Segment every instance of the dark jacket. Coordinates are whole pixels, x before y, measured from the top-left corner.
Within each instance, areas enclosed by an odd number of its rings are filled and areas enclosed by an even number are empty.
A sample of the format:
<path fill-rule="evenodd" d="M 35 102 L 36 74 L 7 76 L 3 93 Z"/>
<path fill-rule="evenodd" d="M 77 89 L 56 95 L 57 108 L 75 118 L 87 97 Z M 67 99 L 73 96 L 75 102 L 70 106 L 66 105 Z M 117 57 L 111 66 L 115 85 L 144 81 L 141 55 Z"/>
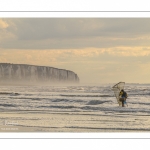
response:
<path fill-rule="evenodd" d="M 128 97 L 126 92 L 125 91 L 121 91 L 119 95 L 119 96 L 127 98 Z"/>

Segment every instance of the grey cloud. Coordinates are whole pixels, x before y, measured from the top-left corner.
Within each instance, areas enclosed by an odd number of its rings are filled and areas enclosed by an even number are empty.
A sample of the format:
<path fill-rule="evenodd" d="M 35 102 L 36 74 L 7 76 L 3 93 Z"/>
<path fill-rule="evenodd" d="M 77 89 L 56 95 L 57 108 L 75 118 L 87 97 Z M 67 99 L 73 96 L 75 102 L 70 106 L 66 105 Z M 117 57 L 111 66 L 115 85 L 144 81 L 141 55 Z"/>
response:
<path fill-rule="evenodd" d="M 33 18 L 31 19 L 11 19 L 14 23 L 16 26 L 17 30 L 10 29 L 8 28 L 10 30 L 16 34 L 17 34 L 18 38 L 22 40 L 37 40 L 61 38 L 72 38 L 76 37 L 87 36 L 92 29 L 92 26 L 91 29 L 87 26 L 89 25 L 89 27 L 91 23 L 90 19 L 89 21 L 84 21 L 87 19 L 61 19 L 49 18 L 45 19 Z M 87 28 L 88 30 L 85 29 Z"/>
<path fill-rule="evenodd" d="M 110 18 L 104 19 L 100 18 L 94 19 L 91 18 L 87 19 L 81 19 L 73 18 L 75 19 L 67 18 L 32 18 L 28 19 L 11 19 L 14 23 L 16 26 L 17 30 L 11 31 L 18 35 L 19 38 L 26 39 L 34 40 L 37 39 L 58 38 L 83 37 L 81 36 L 112 36 L 119 35 L 126 34 L 130 34 L 131 36 L 134 34 L 141 34 L 141 33 L 145 34 L 150 33 L 150 19 L 133 19 L 135 18 L 128 19 Z"/>
<path fill-rule="evenodd" d="M 133 39 L 142 36 L 149 36 L 150 32 L 150 18 L 132 18 L 128 19 L 118 18 L 64 18 L 13 18 L 10 19 L 3 19 L 10 25 L 8 28 L 4 29 L 13 34 L 17 37 L 16 41 L 9 40 L 9 45 L 7 41 L 1 43 L 1 46 L 5 48 L 32 48 L 36 49 L 47 48 L 73 48 L 94 47 L 102 47 L 123 46 L 137 46 L 142 44 L 146 46 L 149 45 L 149 39 Z M 113 39 L 116 38 L 116 40 Z"/>

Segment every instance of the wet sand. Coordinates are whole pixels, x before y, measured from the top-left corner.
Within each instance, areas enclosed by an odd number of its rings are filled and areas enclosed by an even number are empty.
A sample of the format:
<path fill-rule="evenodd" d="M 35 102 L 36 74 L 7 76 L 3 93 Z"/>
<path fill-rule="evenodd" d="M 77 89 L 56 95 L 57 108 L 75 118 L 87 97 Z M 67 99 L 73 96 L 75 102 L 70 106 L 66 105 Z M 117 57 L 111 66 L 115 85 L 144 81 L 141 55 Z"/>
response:
<path fill-rule="evenodd" d="M 96 112 L 60 112 L 38 111 L 11 111 L 0 112 L 0 132 L 137 132 L 150 131 L 150 118 L 148 115 L 140 116 L 132 114 L 129 118 L 129 114 L 124 113 L 112 114 L 110 113 L 104 114 Z"/>

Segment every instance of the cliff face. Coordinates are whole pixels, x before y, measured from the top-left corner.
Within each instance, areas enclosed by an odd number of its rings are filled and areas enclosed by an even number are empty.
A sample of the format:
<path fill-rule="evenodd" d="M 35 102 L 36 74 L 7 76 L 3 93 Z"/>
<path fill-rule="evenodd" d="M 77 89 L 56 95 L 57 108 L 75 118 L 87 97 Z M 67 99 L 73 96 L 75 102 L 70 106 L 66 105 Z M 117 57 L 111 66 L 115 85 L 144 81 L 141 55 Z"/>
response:
<path fill-rule="evenodd" d="M 4 63 L 0 63 L 0 82 L 2 83 L 17 82 L 34 83 L 38 82 L 51 83 L 56 83 L 63 82 L 68 83 L 72 82 L 75 83 L 79 82 L 79 77 L 73 72 L 68 70 L 53 68 L 54 67 L 39 66 L 20 64 L 14 64 Z"/>

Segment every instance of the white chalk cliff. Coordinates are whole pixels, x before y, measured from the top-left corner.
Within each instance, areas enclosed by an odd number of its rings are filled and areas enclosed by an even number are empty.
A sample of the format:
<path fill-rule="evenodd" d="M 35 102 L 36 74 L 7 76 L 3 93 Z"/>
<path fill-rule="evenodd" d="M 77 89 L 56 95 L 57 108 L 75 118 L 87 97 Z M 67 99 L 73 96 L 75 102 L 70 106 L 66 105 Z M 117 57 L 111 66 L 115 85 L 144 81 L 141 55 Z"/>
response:
<path fill-rule="evenodd" d="M 44 66 L 40 66 L 21 64 L 16 64 L 4 63 L 0 63 L 0 83 L 3 83 L 8 82 L 6 83 L 13 82 L 26 82 L 34 83 L 38 82 L 53 83 L 58 82 L 56 83 L 63 82 L 68 83 L 70 82 L 77 83 L 79 82 L 79 78 L 77 74 L 76 74 L 72 71 L 67 70 L 63 69 L 59 69 L 51 67 Z"/>

